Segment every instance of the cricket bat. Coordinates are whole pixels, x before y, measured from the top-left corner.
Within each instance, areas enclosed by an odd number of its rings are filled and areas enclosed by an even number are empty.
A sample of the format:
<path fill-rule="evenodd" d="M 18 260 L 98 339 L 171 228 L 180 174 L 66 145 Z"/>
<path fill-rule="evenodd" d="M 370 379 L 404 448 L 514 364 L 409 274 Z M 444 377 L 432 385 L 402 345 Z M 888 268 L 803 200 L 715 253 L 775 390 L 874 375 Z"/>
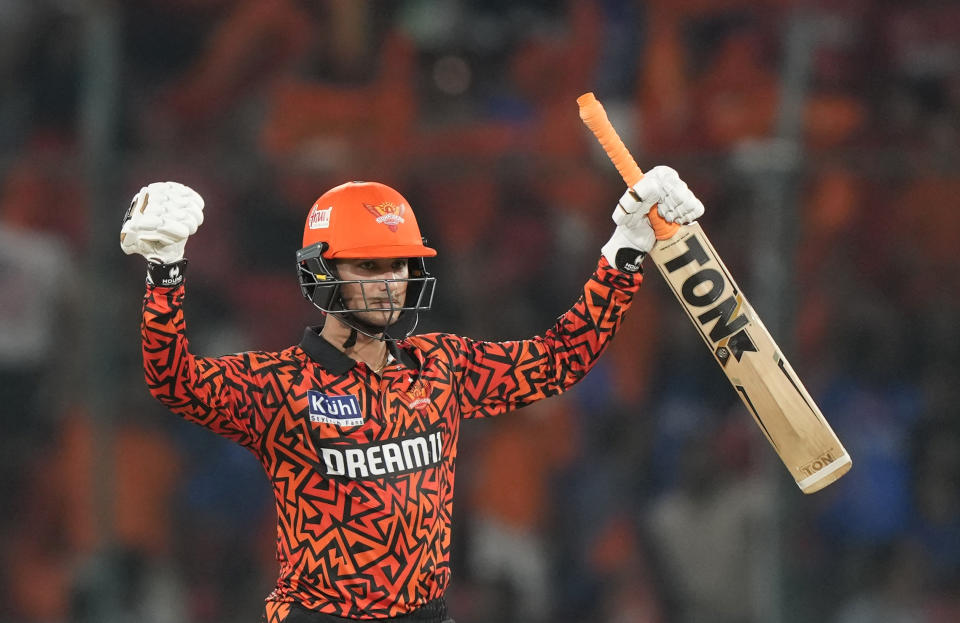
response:
<path fill-rule="evenodd" d="M 655 204 L 648 214 L 658 239 L 649 255 L 731 384 L 802 491 L 808 494 L 820 490 L 838 479 L 851 468 L 851 458 L 740 289 L 698 223 L 682 225 L 667 222 L 660 217 Z M 644 176 L 612 126 L 602 106 L 591 92 L 578 97 L 581 118 L 594 134 L 630 188 Z"/>

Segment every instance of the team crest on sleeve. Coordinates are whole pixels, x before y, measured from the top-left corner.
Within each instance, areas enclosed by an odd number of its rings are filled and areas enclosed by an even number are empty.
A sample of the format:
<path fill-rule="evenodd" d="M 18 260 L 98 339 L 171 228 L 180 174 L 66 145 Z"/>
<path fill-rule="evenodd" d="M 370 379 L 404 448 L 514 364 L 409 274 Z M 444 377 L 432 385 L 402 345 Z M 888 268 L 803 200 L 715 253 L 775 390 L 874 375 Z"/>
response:
<path fill-rule="evenodd" d="M 363 424 L 363 419 L 358 398 L 352 395 L 330 395 L 314 390 L 308 390 L 309 412 L 310 422 L 331 424 L 342 427 L 349 426 L 359 426 Z"/>
<path fill-rule="evenodd" d="M 374 216 L 377 223 L 386 225 L 391 232 L 396 232 L 399 225 L 405 222 L 403 217 L 406 207 L 403 203 L 398 205 L 390 202 L 384 202 L 375 205 L 364 203 L 364 207 Z"/>

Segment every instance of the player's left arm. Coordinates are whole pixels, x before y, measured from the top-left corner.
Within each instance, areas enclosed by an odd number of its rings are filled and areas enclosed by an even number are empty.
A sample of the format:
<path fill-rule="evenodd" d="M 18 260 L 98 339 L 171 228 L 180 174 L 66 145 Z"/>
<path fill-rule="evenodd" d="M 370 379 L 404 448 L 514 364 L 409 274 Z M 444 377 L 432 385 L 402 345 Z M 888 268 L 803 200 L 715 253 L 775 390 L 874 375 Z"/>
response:
<path fill-rule="evenodd" d="M 462 414 L 466 417 L 478 417 L 498 414 L 565 391 L 585 376 L 611 342 L 642 281 L 641 264 L 644 257 L 654 246 L 656 239 L 647 214 L 653 205 L 658 204 L 658 212 L 667 222 L 685 224 L 699 218 L 705 208 L 672 168 L 661 166 L 653 169 L 621 198 L 612 215 L 617 226 L 611 238 L 602 248 L 602 257 L 596 270 L 587 282 L 579 299 L 544 335 L 525 340 L 504 342 L 488 342 L 459 338 L 459 367 L 462 373 L 460 392 Z"/>
<path fill-rule="evenodd" d="M 543 335 L 524 340 L 493 342 L 457 337 L 453 350 L 458 354 L 454 366 L 460 380 L 459 392 L 461 412 L 464 417 L 481 417 L 499 414 L 563 392 L 583 378 L 609 344 L 642 281 L 642 275 L 625 273 L 612 268 L 605 259 L 601 259 L 596 270 L 584 286 L 583 293 L 572 307 Z"/>

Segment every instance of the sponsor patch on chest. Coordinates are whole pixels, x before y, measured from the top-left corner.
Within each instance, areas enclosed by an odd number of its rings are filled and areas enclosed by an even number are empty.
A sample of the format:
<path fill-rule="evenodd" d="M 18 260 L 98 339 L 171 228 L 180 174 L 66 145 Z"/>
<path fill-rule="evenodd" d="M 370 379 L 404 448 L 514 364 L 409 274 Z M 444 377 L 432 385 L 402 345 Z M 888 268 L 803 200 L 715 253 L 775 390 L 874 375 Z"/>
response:
<path fill-rule="evenodd" d="M 352 395 L 330 395 L 314 390 L 308 390 L 309 412 L 310 422 L 331 424 L 342 427 L 353 426 L 359 426 L 363 424 L 363 419 L 358 398 Z"/>
<path fill-rule="evenodd" d="M 351 479 L 368 479 L 405 474 L 436 466 L 443 460 L 443 432 L 438 430 L 379 442 L 349 446 L 324 447 L 320 448 L 320 455 L 322 459 L 326 476 L 344 476 Z"/>

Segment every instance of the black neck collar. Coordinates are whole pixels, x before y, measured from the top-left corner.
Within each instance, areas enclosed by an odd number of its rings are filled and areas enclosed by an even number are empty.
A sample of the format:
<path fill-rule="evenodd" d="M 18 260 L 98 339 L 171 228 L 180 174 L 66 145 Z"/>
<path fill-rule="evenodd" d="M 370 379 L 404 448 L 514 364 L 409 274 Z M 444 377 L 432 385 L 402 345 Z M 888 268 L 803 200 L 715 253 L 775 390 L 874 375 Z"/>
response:
<path fill-rule="evenodd" d="M 314 361 L 334 374 L 341 375 L 349 371 L 357 364 L 356 360 L 350 357 L 337 348 L 320 335 L 320 327 L 306 327 L 300 347 Z M 397 346 L 396 341 L 386 341 L 388 352 L 405 367 L 415 370 L 419 367 L 415 358 L 407 351 Z"/>

